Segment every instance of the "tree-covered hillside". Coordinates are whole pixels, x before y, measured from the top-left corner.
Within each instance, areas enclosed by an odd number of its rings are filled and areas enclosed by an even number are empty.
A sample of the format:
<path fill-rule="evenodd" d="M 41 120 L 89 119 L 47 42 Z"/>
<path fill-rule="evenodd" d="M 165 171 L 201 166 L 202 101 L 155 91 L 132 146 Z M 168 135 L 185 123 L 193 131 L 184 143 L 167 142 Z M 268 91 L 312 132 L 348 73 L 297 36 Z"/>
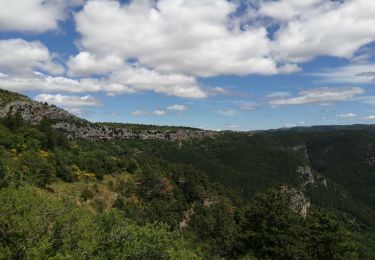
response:
<path fill-rule="evenodd" d="M 251 133 L 224 133 L 213 138 L 193 139 L 175 142 L 158 140 L 124 139 L 98 140 L 68 139 L 66 133 L 52 127 L 53 123 L 47 117 L 34 126 L 24 121 L 18 113 L 0 119 L 0 259 L 255 259 L 371 259 L 375 257 L 374 207 L 375 178 L 374 169 L 375 139 L 369 132 L 361 130 L 298 131 L 294 130 Z"/>

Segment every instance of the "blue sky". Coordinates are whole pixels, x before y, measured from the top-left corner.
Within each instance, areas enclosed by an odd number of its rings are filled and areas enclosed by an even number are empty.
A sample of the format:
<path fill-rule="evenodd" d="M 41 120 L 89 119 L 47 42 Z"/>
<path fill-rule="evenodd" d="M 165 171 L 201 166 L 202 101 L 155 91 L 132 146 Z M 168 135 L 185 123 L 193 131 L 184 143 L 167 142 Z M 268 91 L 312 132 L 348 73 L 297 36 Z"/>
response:
<path fill-rule="evenodd" d="M 135 0 L 131 1 L 87 0 L 16 0 L 10 1 L 0 0 L 3 7 L 0 11 L 0 87 L 24 93 L 36 100 L 55 104 L 92 121 L 108 121 L 168 125 L 182 125 L 212 129 L 249 130 L 327 124 L 349 124 L 360 123 L 371 124 L 375 122 L 375 1 L 361 0 L 332 1 L 320 0 L 280 0 L 276 1 L 258 0 L 184 0 Z"/>

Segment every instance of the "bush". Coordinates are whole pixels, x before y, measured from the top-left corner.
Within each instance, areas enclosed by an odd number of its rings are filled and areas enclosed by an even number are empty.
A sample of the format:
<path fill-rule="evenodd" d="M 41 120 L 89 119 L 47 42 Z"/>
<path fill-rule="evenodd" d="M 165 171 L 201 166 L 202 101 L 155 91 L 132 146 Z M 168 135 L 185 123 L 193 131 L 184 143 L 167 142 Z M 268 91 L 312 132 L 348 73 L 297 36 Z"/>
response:
<path fill-rule="evenodd" d="M 85 187 L 83 191 L 82 191 L 80 196 L 82 199 L 82 200 L 86 202 L 88 200 L 93 198 L 94 197 L 94 193 L 87 187 Z"/>

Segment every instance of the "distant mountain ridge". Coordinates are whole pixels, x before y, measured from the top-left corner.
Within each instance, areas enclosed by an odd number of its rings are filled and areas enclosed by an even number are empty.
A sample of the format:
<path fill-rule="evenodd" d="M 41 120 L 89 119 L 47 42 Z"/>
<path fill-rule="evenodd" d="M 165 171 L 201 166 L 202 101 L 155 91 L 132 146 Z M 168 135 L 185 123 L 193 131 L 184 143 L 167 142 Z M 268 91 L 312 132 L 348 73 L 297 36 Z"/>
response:
<path fill-rule="evenodd" d="M 375 134 L 375 125 L 373 124 L 353 124 L 351 125 L 323 125 L 303 126 L 299 126 L 287 128 L 280 128 L 267 130 L 255 131 L 258 132 L 279 132 L 283 131 L 304 132 L 325 132 L 329 131 L 348 130 L 363 130 Z"/>

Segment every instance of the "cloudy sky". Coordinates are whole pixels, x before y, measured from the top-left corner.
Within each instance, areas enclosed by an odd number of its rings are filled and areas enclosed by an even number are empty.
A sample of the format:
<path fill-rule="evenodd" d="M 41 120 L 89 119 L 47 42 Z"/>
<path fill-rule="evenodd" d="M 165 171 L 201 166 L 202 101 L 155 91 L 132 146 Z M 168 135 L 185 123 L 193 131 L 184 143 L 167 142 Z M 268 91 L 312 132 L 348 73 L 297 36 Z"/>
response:
<path fill-rule="evenodd" d="M 185 125 L 210 129 L 255 130 L 301 125 L 375 123 L 375 1 L 365 0 L 137 0 L 130 1 L 102 0 L 0 0 L 0 87 L 24 93 L 36 100 L 55 104 L 92 121 L 111 121 L 171 125 Z"/>

